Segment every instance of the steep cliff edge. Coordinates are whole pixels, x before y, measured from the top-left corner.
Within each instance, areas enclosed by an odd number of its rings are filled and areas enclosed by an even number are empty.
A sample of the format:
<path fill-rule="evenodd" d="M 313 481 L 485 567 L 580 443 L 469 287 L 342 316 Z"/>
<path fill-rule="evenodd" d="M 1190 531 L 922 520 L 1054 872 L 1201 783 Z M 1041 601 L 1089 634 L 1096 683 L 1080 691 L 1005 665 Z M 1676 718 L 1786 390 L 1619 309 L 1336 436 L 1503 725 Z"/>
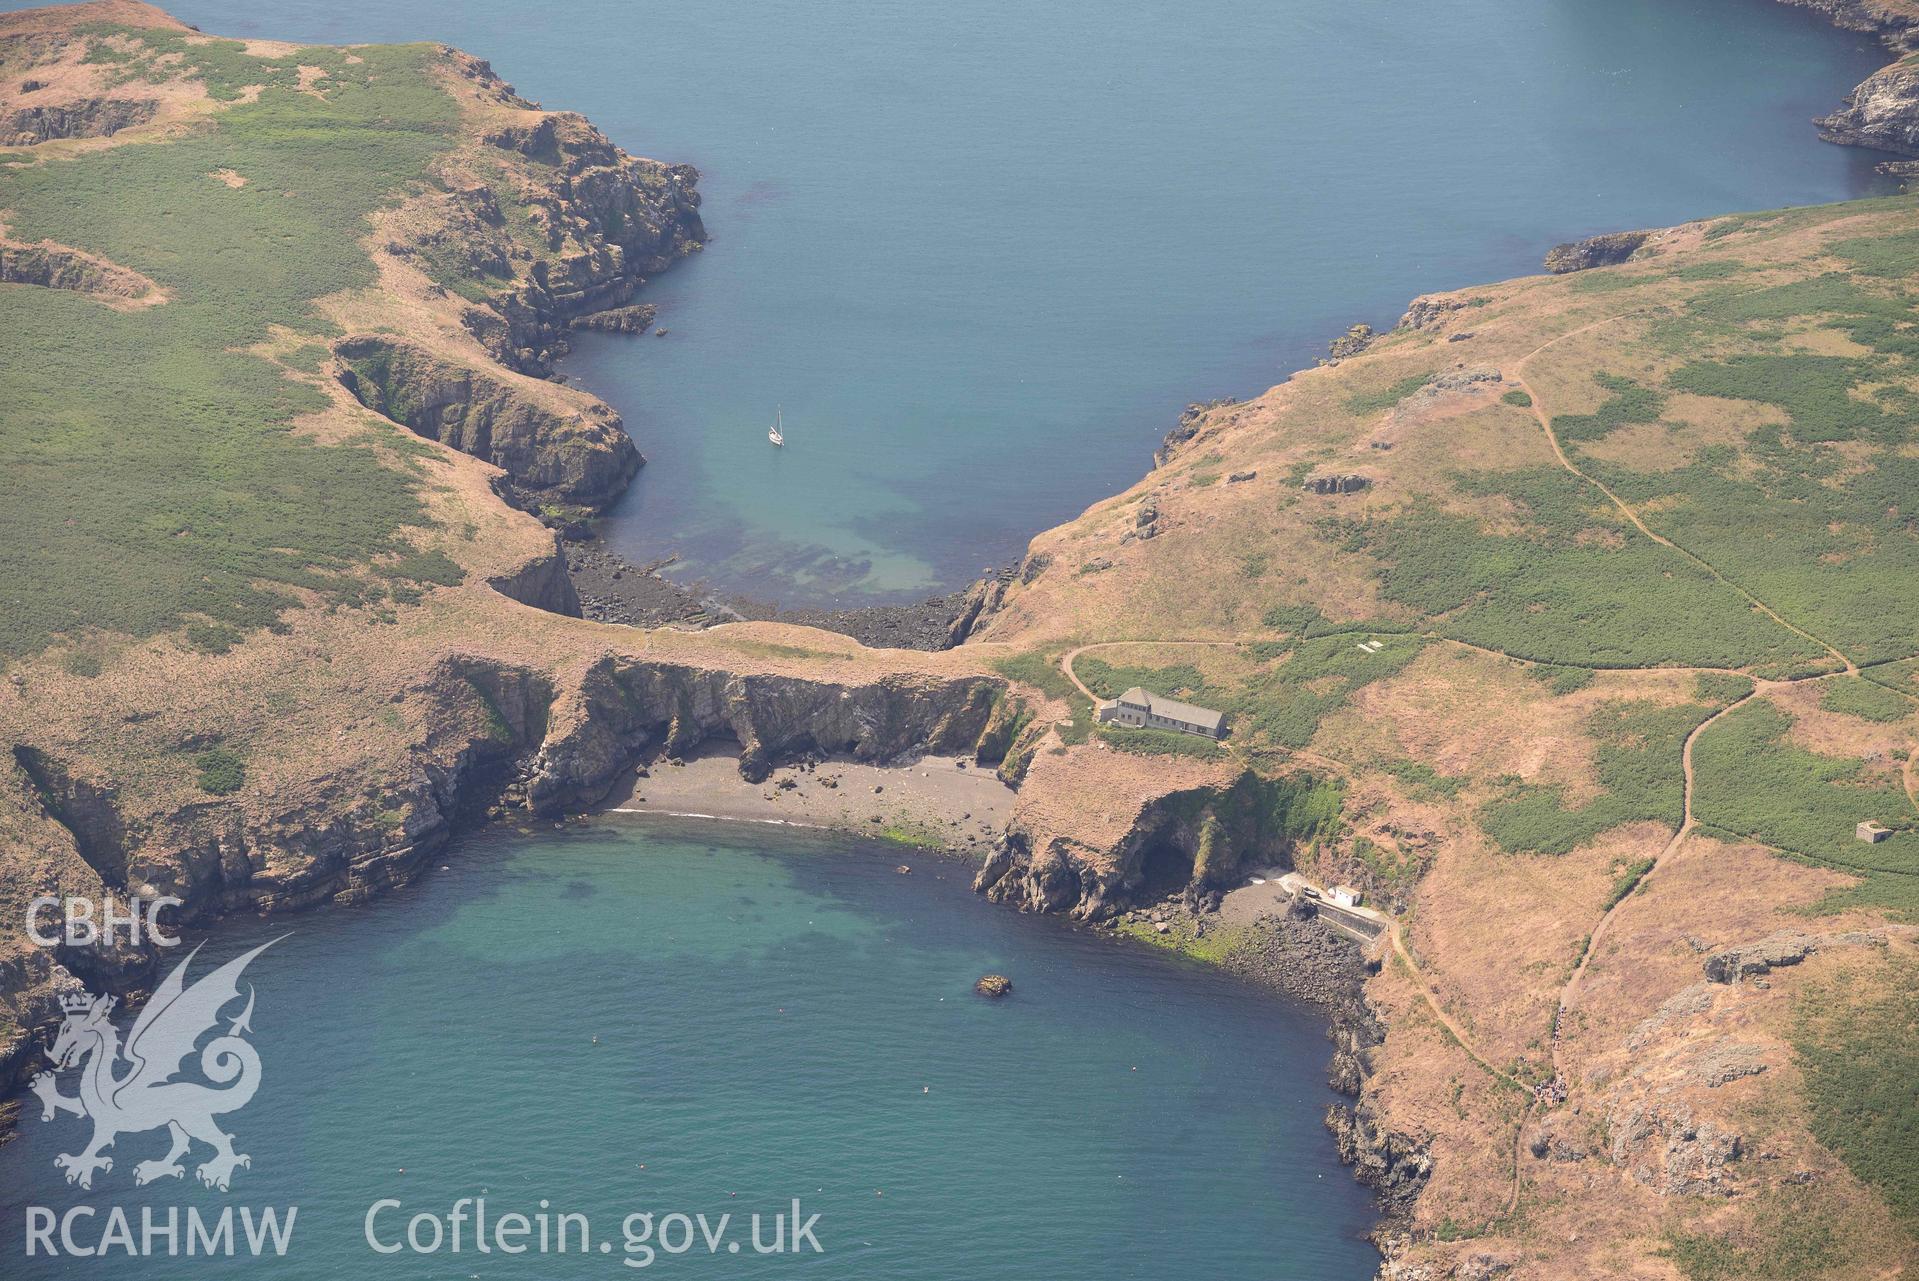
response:
<path fill-rule="evenodd" d="M 1857 86 L 1840 109 L 1816 120 L 1821 137 L 1833 143 L 1866 147 L 1910 157 L 1919 156 L 1919 65 L 1908 57 L 1879 71 Z"/>
<path fill-rule="evenodd" d="M 524 374 L 550 376 L 554 359 L 566 350 L 565 332 L 576 319 L 627 305 L 647 279 L 704 245 L 697 169 L 628 156 L 578 113 L 540 111 L 514 93 L 483 61 L 449 51 L 449 67 L 472 86 L 483 107 L 480 145 L 464 148 L 448 168 L 448 189 L 414 196 L 385 221 L 385 252 L 415 261 L 437 282 L 467 301 L 460 321 L 497 360 Z"/>
<path fill-rule="evenodd" d="M 1899 60 L 1868 77 L 1848 95 L 1840 108 L 1815 120 L 1820 137 L 1831 143 L 1864 147 L 1906 156 L 1919 156 L 1919 81 L 1910 56 L 1919 42 L 1919 4 L 1912 0 L 1780 0 L 1792 6 L 1815 11 L 1839 28 L 1876 35 Z"/>
<path fill-rule="evenodd" d="M 526 494 L 529 504 L 551 499 L 597 510 L 620 496 L 644 462 L 617 414 L 601 402 L 529 378 L 489 374 L 397 339 L 359 335 L 334 344 L 338 378 L 360 403 L 419 434 L 501 468 L 513 490 Z"/>
<path fill-rule="evenodd" d="M 16 745 L 5 770 L 14 803 L 5 830 L 23 839 L 1 881 L 9 904 L 47 889 L 181 899 L 170 924 L 204 927 L 235 911 L 280 912 L 363 900 L 417 876 L 458 830 L 488 817 L 559 816 L 589 808 L 644 760 L 689 753 L 714 740 L 742 748 L 740 772 L 756 781 L 778 764 L 831 752 L 878 764 L 976 749 L 990 725 L 1004 684 L 995 677 L 862 667 L 835 678 L 791 675 L 741 652 L 726 666 L 724 649 L 705 647 L 679 660 L 615 650 L 559 672 L 533 662 L 478 653 L 443 655 L 414 670 L 415 655 L 376 674 L 349 701 L 389 720 L 372 739 L 351 730 L 283 770 L 263 756 L 268 725 L 251 725 L 243 706 L 219 721 L 220 737 L 190 736 L 187 742 L 244 744 L 247 785 L 229 796 L 204 792 L 190 800 L 151 779 L 112 781 L 101 776 L 126 762 L 92 758 L 94 746 L 67 733 L 36 733 L 6 714 L 7 735 Z M 52 1010 L 44 998 L 76 974 L 124 993 L 151 979 L 151 950 L 60 948 L 51 957 L 22 938 L 23 909 L 0 933 L 0 979 L 23 1036 Z M 168 722 L 173 711 L 132 708 L 142 727 Z M 207 724 L 197 710 L 177 719 L 180 726 Z M 178 741 L 176 729 L 159 729 L 158 741 Z M 561 632 L 590 626 L 554 619 Z M 789 636 L 792 629 L 759 628 L 763 635 Z M 0 1074 L 11 1051 L 0 1043 Z"/>
<path fill-rule="evenodd" d="M 695 171 L 625 155 L 579 116 L 539 111 L 466 54 L 431 46 L 295 47 L 204 38 L 145 5 L 109 0 L 80 8 L 0 15 L 0 121 L 22 97 L 100 94 L 109 65 L 120 89 L 163 104 L 151 119 L 86 138 L 18 140 L 19 167 L 0 165 L 0 286 L 18 306 L 19 342 L 47 358 L 0 369 L 0 398 L 48 424 L 32 441 L 7 436 L 0 476 L 17 528 L 31 528 L 0 640 L 0 1085 L 25 1071 L 59 993 L 77 980 L 128 992 L 150 981 L 150 954 L 37 946 L 25 936 L 25 903 L 40 892 L 181 897 L 177 923 L 206 927 L 232 911 L 284 911 L 366 898 L 416 875 L 466 822 L 568 814 L 593 803 L 646 755 L 736 742 L 749 777 L 796 757 L 832 751 L 875 762 L 973 749 L 995 717 L 1003 681 L 969 658 L 865 650 L 843 638 L 772 623 L 656 634 L 584 623 L 556 538 L 526 507 L 560 523 L 617 498 L 643 460 L 614 413 L 594 398 L 544 378 L 572 320 L 625 306 L 647 278 L 700 245 Z M 133 142 L 194 233 L 159 249 L 139 207 L 97 203 L 99 175 Z M 87 294 L 99 307 L 37 306 L 57 289 Z M 289 156 L 286 133 L 306 122 L 322 140 Z M 100 216 L 62 240 L 78 204 Z M 31 192 L 12 179 L 41 162 Z M 290 199 L 319 186 L 329 201 Z"/>

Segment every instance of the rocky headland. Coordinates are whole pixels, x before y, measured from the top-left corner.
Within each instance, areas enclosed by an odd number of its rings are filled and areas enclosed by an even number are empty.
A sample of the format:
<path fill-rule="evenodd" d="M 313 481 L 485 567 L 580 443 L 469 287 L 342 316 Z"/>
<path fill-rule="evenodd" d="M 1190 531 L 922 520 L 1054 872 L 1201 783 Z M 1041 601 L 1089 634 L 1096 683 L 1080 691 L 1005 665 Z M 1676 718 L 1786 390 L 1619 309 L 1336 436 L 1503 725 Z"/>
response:
<path fill-rule="evenodd" d="M 1636 325 L 1646 314 L 1685 316 L 1703 282 L 1740 276 L 1783 288 L 1830 274 L 1859 239 L 1911 237 L 1911 212 L 1781 214 L 1602 237 L 1555 250 L 1549 275 L 1416 300 L 1395 330 L 1345 334 L 1327 361 L 1253 400 L 1193 405 L 1135 486 L 1036 538 L 1022 562 L 953 597 L 889 613 L 793 616 L 679 587 L 595 544 L 590 521 L 642 462 L 611 408 L 549 377 L 573 325 L 639 332 L 656 321 L 636 291 L 704 238 L 694 171 L 624 155 L 580 116 L 540 110 L 467 55 L 435 48 L 419 68 L 452 104 L 448 144 L 397 179 L 360 242 L 372 276 L 311 300 L 323 324 L 252 332 L 248 353 L 308 398 L 290 428 L 313 447 L 376 448 L 421 505 L 392 539 L 325 551 L 348 580 L 301 578 L 264 614 L 199 606 L 134 628 L 66 625 L 43 647 L 8 655 L 0 763 L 0 1082 L 21 1078 L 65 991 L 80 981 L 134 995 L 152 979 L 151 951 L 32 947 L 16 927 L 36 893 L 178 895 L 180 926 L 210 928 L 225 914 L 353 904 L 422 873 L 468 824 L 558 818 L 620 799 L 665 762 L 724 752 L 736 790 L 841 778 L 823 761 L 896 766 L 939 753 L 1017 788 L 975 876 L 992 900 L 1164 940 L 1326 1006 L 1335 1042 L 1333 1140 L 1385 1206 L 1386 1277 L 1669 1276 L 1676 1243 L 1709 1237 L 1736 1254 L 1770 1249 L 1789 1214 L 1834 1223 L 1824 1276 L 1887 1274 L 1911 1247 L 1874 1185 L 1821 1141 L 1795 1079 L 1794 1002 L 1816 982 L 1877 991 L 1914 943 L 1840 863 L 1762 839 L 1723 792 L 1694 790 L 1693 745 L 1748 700 L 1791 720 L 1801 750 L 1839 753 L 1888 798 L 1913 794 L 1906 721 L 1851 718 L 1820 705 L 1818 681 L 1860 680 L 1808 641 L 1740 630 L 1765 610 L 1687 577 L 1689 626 L 1709 616 L 1733 638 L 1714 652 L 1656 648 L 1672 616 L 1630 613 L 1691 571 L 1639 545 L 1680 500 L 1609 518 L 1583 489 L 1506 491 L 1502 468 L 1578 479 L 1579 431 L 1616 466 L 1664 476 L 1743 439 Z M 187 70 L 198 37 L 152 8 L 114 3 L 0 18 L 0 116 L 33 163 L 78 163 L 110 146 L 190 137 L 242 101 Z M 1478 582 L 1456 600 L 1406 593 L 1394 529 L 1430 517 L 1437 547 L 1481 519 L 1557 582 L 1631 581 L 1627 594 L 1575 600 L 1581 628 L 1520 582 Z M 1705 708 L 1669 746 L 1685 815 L 1628 804 L 1560 849 L 1496 819 L 1545 812 L 1555 834 L 1626 787 L 1600 763 L 1671 731 L 1615 727 L 1620 706 L 1649 719 Z M 21 238 L 0 259 L 9 281 L 165 311 L 169 282 L 155 265 Z M 1278 867 L 1357 887 L 1391 925 L 1368 949 L 1329 933 L 1300 902 L 1229 925 L 1219 901 L 1253 871 Z M 1231 711 L 1225 746 L 1116 736 L 1091 724 L 1091 697 L 1119 679 L 1154 681 Z M 262 84 L 321 85 L 355 65 L 326 51 L 260 46 Z M 1899 0 L 1812 5 L 1902 47 L 1915 30 Z M 144 42 L 178 53 L 111 87 L 88 68 L 89 40 L 138 59 Z M 1897 134 L 1897 86 L 1869 93 L 1854 142 Z M 1564 571 L 1558 535 L 1580 555 L 1619 554 L 1605 573 Z M 1624 618 L 1617 651 L 1590 652 L 1591 620 Z M 1818 322 L 1795 319 L 1804 351 L 1845 350 Z M 1654 410 L 1618 386 L 1626 369 L 1661 387 Z M 1492 631 L 1468 625 L 1502 598 L 1523 602 Z M 1845 477 L 1888 464 L 1849 440 Z M 233 191 L 252 180 L 240 165 L 202 178 Z M 1719 331 L 1715 343 L 1770 342 L 1774 331 Z M 1810 911 L 1844 918 L 1794 934 Z"/>

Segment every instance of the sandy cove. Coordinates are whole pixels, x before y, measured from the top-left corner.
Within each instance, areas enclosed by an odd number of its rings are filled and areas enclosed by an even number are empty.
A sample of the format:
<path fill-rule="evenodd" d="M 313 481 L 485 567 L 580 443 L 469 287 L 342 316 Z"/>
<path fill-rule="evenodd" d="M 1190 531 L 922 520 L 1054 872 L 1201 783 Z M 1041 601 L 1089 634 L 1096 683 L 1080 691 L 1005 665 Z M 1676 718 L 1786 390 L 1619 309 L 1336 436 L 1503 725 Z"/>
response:
<path fill-rule="evenodd" d="M 963 757 L 927 756 L 909 764 L 880 766 L 840 757 L 779 767 L 762 783 L 749 783 L 740 776 L 738 750 L 716 750 L 678 759 L 661 759 L 640 767 L 608 797 L 602 812 L 693 817 L 835 830 L 922 847 L 935 846 L 983 857 L 1011 821 L 1018 795 L 988 770 Z"/>

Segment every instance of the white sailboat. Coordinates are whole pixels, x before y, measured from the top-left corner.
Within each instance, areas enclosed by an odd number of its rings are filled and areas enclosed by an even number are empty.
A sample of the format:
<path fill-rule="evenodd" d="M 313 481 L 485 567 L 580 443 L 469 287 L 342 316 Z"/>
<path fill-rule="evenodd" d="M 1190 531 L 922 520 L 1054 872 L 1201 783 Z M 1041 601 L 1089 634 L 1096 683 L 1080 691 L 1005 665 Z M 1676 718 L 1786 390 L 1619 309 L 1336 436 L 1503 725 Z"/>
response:
<path fill-rule="evenodd" d="M 771 444 L 776 447 L 783 447 L 784 443 L 782 410 L 776 406 L 776 423 L 769 429 L 768 438 Z"/>

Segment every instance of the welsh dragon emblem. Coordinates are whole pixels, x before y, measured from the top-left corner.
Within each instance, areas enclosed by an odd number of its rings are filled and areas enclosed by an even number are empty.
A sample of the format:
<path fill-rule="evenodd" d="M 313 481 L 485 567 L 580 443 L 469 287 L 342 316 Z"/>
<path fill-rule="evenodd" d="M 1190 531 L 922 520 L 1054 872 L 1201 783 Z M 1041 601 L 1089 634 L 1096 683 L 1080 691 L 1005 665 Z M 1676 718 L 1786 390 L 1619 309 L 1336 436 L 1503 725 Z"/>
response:
<path fill-rule="evenodd" d="M 199 1068 L 211 1085 L 176 1079 L 204 1033 L 217 1028 L 221 1010 L 239 997 L 239 979 L 246 966 L 277 939 L 241 955 L 186 987 L 185 974 L 199 947 L 169 973 L 135 1021 L 124 1049 L 110 1017 L 117 1000 L 80 993 L 61 998 L 65 1018 L 49 1056 L 56 1070 L 39 1073 L 29 1085 L 42 1102 L 44 1122 L 66 1111 L 93 1120 L 93 1137 L 82 1151 L 54 1158 L 69 1183 L 90 1189 L 95 1171 L 110 1172 L 114 1161 L 103 1153 L 121 1135 L 166 1128 L 172 1144 L 163 1158 L 138 1162 L 133 1169 L 137 1185 L 185 1174 L 181 1161 L 196 1140 L 213 1148 L 213 1155 L 195 1171 L 206 1186 L 227 1190 L 235 1167 L 250 1166 L 250 1157 L 234 1150 L 232 1136 L 221 1129 L 214 1118 L 241 1109 L 256 1093 L 262 1072 L 258 1053 L 246 1039 L 255 1000 L 249 984 L 245 1009 L 199 1051 Z M 77 1098 L 59 1094 L 56 1072 L 83 1064 Z"/>

